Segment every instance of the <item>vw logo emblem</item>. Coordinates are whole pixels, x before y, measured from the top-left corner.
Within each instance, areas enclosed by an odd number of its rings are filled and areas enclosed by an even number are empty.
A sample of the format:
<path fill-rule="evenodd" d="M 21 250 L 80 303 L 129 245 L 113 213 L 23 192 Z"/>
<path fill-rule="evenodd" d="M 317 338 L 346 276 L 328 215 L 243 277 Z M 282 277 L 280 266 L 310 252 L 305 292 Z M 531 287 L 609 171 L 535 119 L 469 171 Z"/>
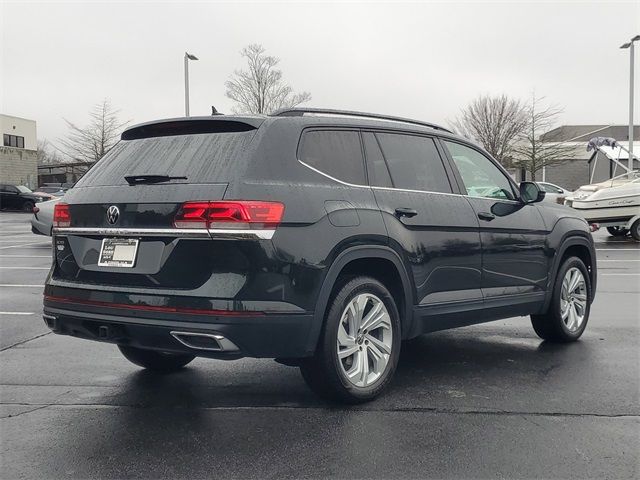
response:
<path fill-rule="evenodd" d="M 106 215 L 108 223 L 113 225 L 117 222 L 120 214 L 120 212 L 117 206 L 113 205 L 107 209 L 107 211 Z"/>

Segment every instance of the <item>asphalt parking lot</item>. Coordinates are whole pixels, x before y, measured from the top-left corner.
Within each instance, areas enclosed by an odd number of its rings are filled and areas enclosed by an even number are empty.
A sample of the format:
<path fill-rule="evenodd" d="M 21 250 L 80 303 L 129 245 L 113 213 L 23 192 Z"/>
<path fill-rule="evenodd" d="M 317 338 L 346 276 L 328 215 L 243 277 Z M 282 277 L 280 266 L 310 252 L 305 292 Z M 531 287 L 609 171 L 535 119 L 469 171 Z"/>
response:
<path fill-rule="evenodd" d="M 571 345 L 545 344 L 535 335 L 527 318 L 518 318 L 424 336 L 404 345 L 393 389 L 379 400 L 354 408 L 327 407 L 307 389 L 297 369 L 266 360 L 247 359 L 231 362 L 197 359 L 180 373 L 162 376 L 143 371 L 126 361 L 114 346 L 50 334 L 41 317 L 42 289 L 50 265 L 51 239 L 30 234 L 29 214 L 0 213 L 0 478 L 286 478 L 330 477 L 349 478 L 639 478 L 640 464 L 640 243 L 596 233 L 600 285 L 583 340 Z"/>

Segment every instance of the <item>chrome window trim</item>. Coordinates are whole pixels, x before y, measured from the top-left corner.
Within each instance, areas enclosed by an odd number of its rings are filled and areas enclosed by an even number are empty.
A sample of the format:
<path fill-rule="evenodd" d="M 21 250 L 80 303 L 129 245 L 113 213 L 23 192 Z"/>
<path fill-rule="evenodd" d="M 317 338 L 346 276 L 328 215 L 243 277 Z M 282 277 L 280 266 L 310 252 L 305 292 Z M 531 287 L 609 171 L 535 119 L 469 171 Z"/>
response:
<path fill-rule="evenodd" d="M 451 196 L 475 198 L 500 201 L 504 202 L 521 203 L 517 200 L 503 199 L 498 198 L 459 194 L 459 193 L 438 192 L 434 191 L 416 190 L 391 187 L 368 186 L 366 185 L 353 184 L 340 180 L 325 173 L 305 163 L 304 161 L 297 159 L 300 164 L 338 183 L 346 186 L 358 188 L 373 189 L 395 191 L 414 193 L 425 193 Z"/>
<path fill-rule="evenodd" d="M 53 228 L 53 235 L 88 235 L 111 236 L 130 236 L 157 237 L 164 236 L 186 238 L 229 239 L 271 239 L 275 233 L 275 229 L 193 229 L 168 228 L 112 228 L 90 227 L 68 227 L 64 228 Z"/>

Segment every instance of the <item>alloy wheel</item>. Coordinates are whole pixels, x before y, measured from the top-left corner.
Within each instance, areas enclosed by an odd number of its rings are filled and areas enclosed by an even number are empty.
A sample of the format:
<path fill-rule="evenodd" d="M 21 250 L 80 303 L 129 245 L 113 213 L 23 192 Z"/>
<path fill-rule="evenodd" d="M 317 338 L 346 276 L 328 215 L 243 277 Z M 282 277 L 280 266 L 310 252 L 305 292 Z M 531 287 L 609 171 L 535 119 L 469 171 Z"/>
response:
<path fill-rule="evenodd" d="M 354 297 L 345 308 L 338 326 L 337 343 L 337 349 L 338 361 L 345 376 L 354 385 L 360 387 L 366 387 L 377 381 L 384 372 L 389 361 L 393 343 L 393 331 L 390 315 L 381 299 L 371 293 L 363 293 Z"/>
<path fill-rule="evenodd" d="M 571 332 L 575 332 L 579 330 L 585 319 L 587 307 L 587 291 L 585 279 L 580 269 L 572 267 L 565 274 L 562 284 L 560 304 L 561 313 L 561 317 L 567 329 Z"/>

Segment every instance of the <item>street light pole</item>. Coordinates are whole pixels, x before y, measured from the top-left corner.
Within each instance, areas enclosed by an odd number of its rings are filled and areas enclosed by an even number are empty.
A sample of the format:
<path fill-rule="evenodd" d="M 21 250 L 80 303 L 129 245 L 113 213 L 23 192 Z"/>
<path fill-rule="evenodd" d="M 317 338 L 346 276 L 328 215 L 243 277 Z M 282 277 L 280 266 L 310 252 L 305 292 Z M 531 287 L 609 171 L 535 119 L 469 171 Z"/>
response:
<path fill-rule="evenodd" d="M 619 48 L 624 49 L 630 49 L 630 70 L 629 93 L 629 131 L 628 135 L 629 143 L 629 157 L 632 158 L 633 151 L 634 131 L 634 119 L 633 121 L 634 108 L 634 43 L 640 39 L 640 35 L 637 35 Z M 631 160 L 629 160 L 629 165 L 631 165 Z"/>
<path fill-rule="evenodd" d="M 188 117 L 190 116 L 189 107 L 189 79 L 188 64 L 189 60 L 198 60 L 197 56 L 185 52 L 184 59 L 184 68 L 185 90 L 185 116 Z"/>

